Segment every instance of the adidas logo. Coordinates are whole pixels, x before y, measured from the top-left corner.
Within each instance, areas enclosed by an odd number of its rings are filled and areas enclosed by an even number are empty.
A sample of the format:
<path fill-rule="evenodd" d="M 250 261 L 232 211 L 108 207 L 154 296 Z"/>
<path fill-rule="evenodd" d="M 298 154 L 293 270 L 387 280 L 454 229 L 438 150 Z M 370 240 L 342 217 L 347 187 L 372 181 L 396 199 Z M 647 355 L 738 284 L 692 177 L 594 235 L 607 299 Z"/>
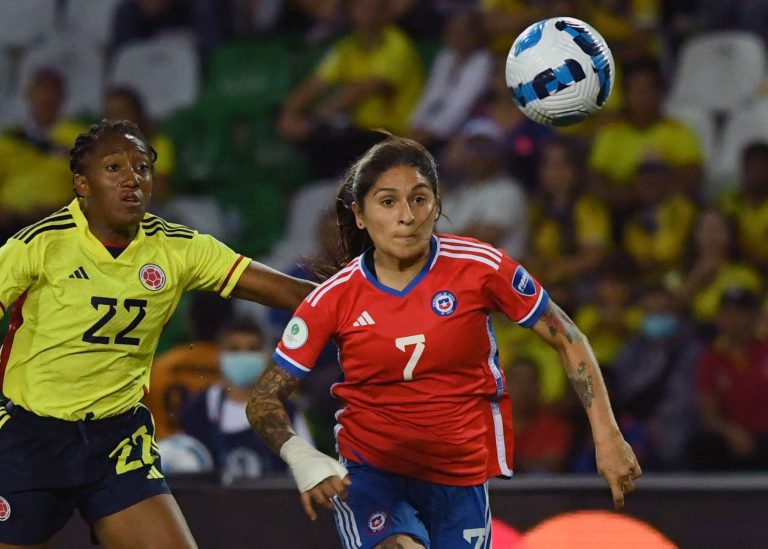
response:
<path fill-rule="evenodd" d="M 70 274 L 68 278 L 85 279 L 89 279 L 89 277 L 86 272 L 84 268 L 81 266 L 80 267 L 71 274 Z"/>
<path fill-rule="evenodd" d="M 372 325 L 376 323 L 367 311 L 363 311 L 363 312 L 353 324 L 353 326 L 359 327 L 360 326 Z"/>

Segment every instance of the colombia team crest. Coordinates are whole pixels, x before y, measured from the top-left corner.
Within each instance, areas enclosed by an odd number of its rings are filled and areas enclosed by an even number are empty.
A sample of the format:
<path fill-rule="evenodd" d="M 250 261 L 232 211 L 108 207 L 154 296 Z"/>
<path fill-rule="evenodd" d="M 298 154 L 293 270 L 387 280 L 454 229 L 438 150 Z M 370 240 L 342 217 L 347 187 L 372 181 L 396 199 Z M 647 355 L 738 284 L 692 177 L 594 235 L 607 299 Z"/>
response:
<path fill-rule="evenodd" d="M 147 289 L 153 291 L 159 291 L 165 286 L 167 278 L 163 270 L 157 264 L 146 264 L 139 270 L 139 278 L 143 286 Z"/>
<path fill-rule="evenodd" d="M 456 310 L 457 300 L 455 296 L 451 291 L 443 290 L 433 295 L 431 307 L 434 312 L 440 316 L 447 316 L 452 314 Z"/>
<path fill-rule="evenodd" d="M 0 521 L 6 521 L 10 517 L 11 513 L 11 509 L 10 505 L 6 499 L 0 496 Z"/>

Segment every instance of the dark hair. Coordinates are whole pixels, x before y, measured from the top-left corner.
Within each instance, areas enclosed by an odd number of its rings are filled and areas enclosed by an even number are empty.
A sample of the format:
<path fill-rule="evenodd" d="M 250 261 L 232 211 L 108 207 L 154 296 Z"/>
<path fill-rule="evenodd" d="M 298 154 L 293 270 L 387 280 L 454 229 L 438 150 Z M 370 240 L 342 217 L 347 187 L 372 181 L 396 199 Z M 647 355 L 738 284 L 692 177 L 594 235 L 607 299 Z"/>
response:
<path fill-rule="evenodd" d="M 106 98 L 115 97 L 124 99 L 128 101 L 137 114 L 137 119 L 131 121 L 135 123 L 146 137 L 150 136 L 152 132 L 151 121 L 148 115 L 141 96 L 135 89 L 128 86 L 114 86 L 107 89 L 106 94 Z"/>
<path fill-rule="evenodd" d="M 622 77 L 624 90 L 626 90 L 631 79 L 634 75 L 643 73 L 652 75 L 660 91 L 664 92 L 666 83 L 660 63 L 655 58 L 641 58 L 624 64 Z"/>
<path fill-rule="evenodd" d="M 233 300 L 221 297 L 217 292 L 201 291 L 196 291 L 191 293 L 191 300 L 189 305 L 188 316 L 193 338 L 211 342 L 217 339 L 219 331 L 221 325 L 231 321 L 234 315 L 234 309 Z"/>
<path fill-rule="evenodd" d="M 140 140 L 146 146 L 152 163 L 157 160 L 157 154 L 139 129 L 134 123 L 127 121 L 119 121 L 111 122 L 103 119 L 100 123 L 92 125 L 87 131 L 80 134 L 76 139 L 74 145 L 70 151 L 70 169 L 74 175 L 81 173 L 83 166 L 82 162 L 85 155 L 92 150 L 95 144 L 105 137 L 112 135 L 130 135 Z"/>
<path fill-rule="evenodd" d="M 235 316 L 218 328 L 217 339 L 220 339 L 226 335 L 234 333 L 246 333 L 256 335 L 263 339 L 264 339 L 264 334 L 260 325 L 249 317 L 241 316 Z"/>
<path fill-rule="evenodd" d="M 367 230 L 358 228 L 351 206 L 355 202 L 360 208 L 364 208 L 365 197 L 382 174 L 394 167 L 403 166 L 413 167 L 428 181 L 435 196 L 439 215 L 441 206 L 438 189 L 438 175 L 436 162 L 430 152 L 422 145 L 414 140 L 395 136 L 383 131 L 387 138 L 373 146 L 347 170 L 337 195 L 336 209 L 342 252 L 341 264 L 344 265 L 373 245 Z"/>
<path fill-rule="evenodd" d="M 756 158 L 768 158 L 768 143 L 761 141 L 753 141 L 744 146 L 741 153 L 742 164 L 749 162 Z"/>

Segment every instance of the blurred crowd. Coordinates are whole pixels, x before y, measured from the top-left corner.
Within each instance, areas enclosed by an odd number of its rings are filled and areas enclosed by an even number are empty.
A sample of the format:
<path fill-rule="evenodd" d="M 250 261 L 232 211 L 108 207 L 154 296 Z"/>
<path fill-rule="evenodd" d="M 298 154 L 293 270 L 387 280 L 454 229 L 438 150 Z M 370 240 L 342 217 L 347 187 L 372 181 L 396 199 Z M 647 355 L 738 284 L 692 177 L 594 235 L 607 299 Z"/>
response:
<path fill-rule="evenodd" d="M 335 255 L 333 192 L 344 167 L 381 137 L 378 129 L 415 138 L 430 148 L 441 166 L 443 214 L 438 229 L 479 238 L 505 250 L 535 275 L 589 338 L 603 370 L 624 433 L 646 471 L 764 470 L 768 465 L 768 107 L 766 68 L 767 0 L 538 0 L 101 0 L 99 9 L 78 0 L 32 0 L 0 4 L 0 18 L 7 22 L 38 9 L 39 33 L 0 42 L 0 241 L 70 201 L 72 195 L 67 153 L 76 135 L 96 119 L 129 119 L 137 123 L 158 151 L 152 212 L 213 234 L 277 268 L 308 278 Z M 228 480 L 284 473 L 283 464 L 259 444 L 245 421 L 244 403 L 288 317 L 196 294 L 180 308 L 157 358 L 149 400 L 162 440 L 189 434 L 200 458 L 178 470 L 216 469 Z M 587 21 L 606 37 L 616 62 L 615 87 L 605 110 L 578 126 L 558 129 L 539 125 L 522 116 L 505 84 L 504 65 L 509 46 L 523 29 L 542 18 L 566 15 Z M 516 431 L 515 470 L 521 473 L 588 472 L 594 467 L 589 429 L 552 351 L 528 332 L 499 317 L 494 326 L 514 408 Z M 293 402 L 297 420 L 320 448 L 332 453 L 335 404 L 327 389 L 340 371 L 332 348 Z M 78 65 L 84 51 L 102 61 L 95 76 Z M 192 52 L 192 66 L 178 66 L 184 52 Z M 713 58 L 698 57 L 712 43 Z M 734 56 L 718 66 L 719 54 Z"/>

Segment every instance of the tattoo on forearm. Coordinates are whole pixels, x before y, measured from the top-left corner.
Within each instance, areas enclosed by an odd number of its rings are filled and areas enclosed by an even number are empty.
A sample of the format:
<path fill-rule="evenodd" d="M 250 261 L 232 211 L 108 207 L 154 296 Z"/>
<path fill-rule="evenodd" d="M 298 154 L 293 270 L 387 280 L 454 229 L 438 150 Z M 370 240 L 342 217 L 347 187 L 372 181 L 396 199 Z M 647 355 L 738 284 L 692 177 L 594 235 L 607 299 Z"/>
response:
<path fill-rule="evenodd" d="M 577 327 L 564 311 L 557 305 L 551 301 L 542 317 L 548 328 L 551 337 L 556 337 L 558 333 L 563 335 L 569 343 L 572 343 L 583 340 L 583 336 Z"/>
<path fill-rule="evenodd" d="M 265 372 L 254 388 L 246 409 L 248 420 L 256 432 L 275 453 L 279 453 L 280 447 L 295 434 L 283 403 L 297 386 L 300 380 L 272 363 Z"/>
<path fill-rule="evenodd" d="M 595 396 L 594 393 L 593 380 L 592 376 L 587 373 L 586 362 L 580 361 L 576 373 L 572 375 L 569 371 L 569 376 L 571 383 L 578 395 L 585 409 L 589 409 Z"/>

